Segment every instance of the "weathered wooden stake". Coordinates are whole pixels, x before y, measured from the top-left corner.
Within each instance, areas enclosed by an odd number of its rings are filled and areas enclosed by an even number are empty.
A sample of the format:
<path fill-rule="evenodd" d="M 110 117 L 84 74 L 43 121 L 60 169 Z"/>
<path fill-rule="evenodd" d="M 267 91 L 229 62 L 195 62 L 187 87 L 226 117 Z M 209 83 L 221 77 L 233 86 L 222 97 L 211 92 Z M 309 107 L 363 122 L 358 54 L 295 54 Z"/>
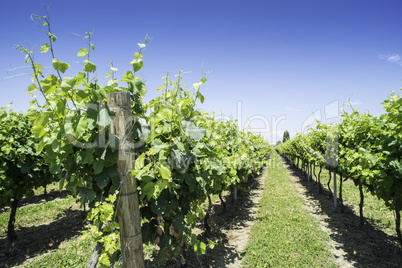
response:
<path fill-rule="evenodd" d="M 115 112 L 115 116 L 110 126 L 110 132 L 119 138 L 119 158 L 117 162 L 118 170 L 122 184 L 119 193 L 117 209 L 117 216 L 120 227 L 120 232 L 121 246 L 123 261 L 123 267 L 128 268 L 144 268 L 143 246 L 141 228 L 141 220 L 139 210 L 139 200 L 137 188 L 137 183 L 136 178 L 132 177 L 131 172 L 134 166 L 134 147 L 132 138 L 133 115 L 131 111 L 130 92 L 107 93 L 108 107 Z"/>

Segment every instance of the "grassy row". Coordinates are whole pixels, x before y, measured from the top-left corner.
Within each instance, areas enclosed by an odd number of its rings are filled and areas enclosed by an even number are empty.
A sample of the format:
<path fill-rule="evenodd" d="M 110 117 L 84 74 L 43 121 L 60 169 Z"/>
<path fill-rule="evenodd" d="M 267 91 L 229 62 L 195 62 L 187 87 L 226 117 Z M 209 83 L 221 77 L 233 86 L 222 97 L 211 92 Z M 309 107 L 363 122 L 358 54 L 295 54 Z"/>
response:
<path fill-rule="evenodd" d="M 88 261 L 94 247 L 95 243 L 90 239 L 81 240 L 80 237 L 74 237 L 60 245 L 58 249 L 47 254 L 42 255 L 32 260 L 28 261 L 17 267 L 31 268 L 54 267 L 70 267 L 83 268 L 87 267 Z"/>
<path fill-rule="evenodd" d="M 260 207 L 257 218 L 253 227 L 244 262 L 247 267 L 284 267 L 297 266 L 330 267 L 335 265 L 330 261 L 331 257 L 327 250 L 325 242 L 329 237 L 321 231 L 313 218 L 302 208 L 303 202 L 289 178 L 278 156 L 274 153 L 269 166 L 268 175 L 263 196 L 260 202 Z M 20 267 L 45 267 L 49 266 L 60 267 L 86 267 L 89 256 L 93 248 L 93 241 L 89 240 L 82 241 L 79 237 L 74 237 L 63 242 L 58 249 L 47 253 L 25 262 Z M 17 220 L 16 224 L 17 230 L 21 228 L 38 225 L 53 221 L 61 217 L 67 208 L 77 205 L 72 197 L 40 204 L 32 205 L 20 208 L 17 213 Z M 365 191 L 365 215 L 369 221 L 390 234 L 395 235 L 393 214 L 384 206 L 383 202 Z M 353 205 L 357 210 L 360 198 L 358 189 L 351 180 L 343 183 L 343 196 L 347 203 Z M 5 236 L 9 212 L 0 213 L 0 235 Z M 321 183 L 326 184 L 329 178 L 328 171 L 322 171 L 321 176 Z M 43 193 L 42 188 L 37 194 Z"/>
<path fill-rule="evenodd" d="M 365 218 L 374 226 L 392 236 L 396 237 L 395 225 L 393 212 L 388 209 L 385 205 L 383 201 L 379 199 L 364 188 L 363 187 L 364 197 L 364 204 L 363 213 Z M 345 204 L 351 205 L 355 211 L 356 215 L 359 215 L 358 209 L 359 209 L 360 198 L 359 189 L 352 180 L 348 179 L 343 182 L 342 189 L 342 196 Z M 324 189 L 328 189 L 327 184 L 329 180 L 329 173 L 327 169 L 323 170 L 320 177 L 321 184 L 322 182 Z M 340 186 L 340 178 L 341 177 L 337 176 L 337 194 L 339 198 Z M 333 179 L 330 184 L 331 190 L 334 193 L 333 184 Z M 317 165 L 316 170 L 316 174 L 318 175 L 319 168 Z"/>
<path fill-rule="evenodd" d="M 54 182 L 50 184 L 49 183 L 46 187 L 46 190 L 48 193 L 54 191 L 59 191 L 59 182 Z M 45 194 L 44 193 L 44 187 L 40 186 L 42 187 L 39 187 L 33 190 L 35 195 Z"/>
<path fill-rule="evenodd" d="M 51 266 L 56 267 L 86 267 L 90 255 L 95 245 L 94 241 L 91 239 L 82 240 L 80 236 L 74 236 L 64 241 L 55 249 L 27 260 L 17 267 L 47 267 Z M 65 216 L 69 209 L 79 209 L 79 205 L 71 195 L 65 198 L 42 203 L 35 203 L 20 207 L 17 211 L 15 226 L 17 232 L 22 229 L 51 223 Z M 0 213 L 0 237 L 5 240 L 10 210 Z M 144 245 L 144 253 L 148 256 L 154 254 L 155 246 L 149 245 Z M 48 192 L 54 191 L 58 191 L 58 185 L 54 184 L 47 187 Z M 43 195 L 44 189 L 40 188 L 35 191 L 35 195 Z M 217 194 L 211 197 L 212 203 L 219 198 Z M 204 210 L 208 208 L 207 200 L 203 206 Z"/>
<path fill-rule="evenodd" d="M 94 246 L 94 242 L 91 239 L 81 240 L 80 236 L 74 236 L 62 242 L 57 249 L 35 256 L 34 258 L 28 259 L 18 266 L 16 267 L 86 267 L 87 265 L 88 259 Z M 18 234 L 19 230 L 36 226 L 46 225 L 59 220 L 66 216 L 69 210 L 75 210 L 79 209 L 79 204 L 77 204 L 75 198 L 69 196 L 66 198 L 58 199 L 48 202 L 32 204 L 18 208 L 16 216 L 15 228 Z M 10 214 L 10 211 L 6 211 L 0 214 L 0 238 L 1 236 L 4 244 L 5 242 L 8 222 Z M 49 191 L 58 191 L 58 186 L 50 185 L 47 190 Z M 37 196 L 43 194 L 43 189 L 38 189 L 35 193 Z"/>
<path fill-rule="evenodd" d="M 71 196 L 67 198 L 39 204 L 22 207 L 18 208 L 16 214 L 16 218 L 15 229 L 18 230 L 22 227 L 28 227 L 46 223 L 51 222 L 63 216 L 67 208 L 75 206 L 77 201 Z M 10 211 L 0 213 L 0 234 L 3 235 L 7 232 L 7 228 L 10 215 Z"/>
<path fill-rule="evenodd" d="M 59 245 L 57 249 L 37 255 L 34 258 L 28 259 L 16 267 L 86 267 L 90 256 L 95 245 L 94 241 L 90 238 L 84 240 L 78 235 L 65 240 Z M 31 204 L 18 208 L 16 216 L 15 228 L 17 232 L 22 229 L 49 224 L 64 217 L 69 209 L 79 209 L 79 205 L 71 195 L 66 198 L 53 200 L 48 202 Z M 0 237 L 5 242 L 8 222 L 10 214 L 10 210 L 0 213 Z M 144 245 L 144 255 L 151 256 L 155 250 L 155 245 Z M 48 185 L 48 192 L 53 191 L 58 191 L 58 185 Z M 36 190 L 35 195 L 43 195 L 44 188 Z M 214 195 L 211 198 L 213 202 L 220 197 Z M 208 201 L 203 204 L 204 209 L 208 209 Z M 120 263 L 113 267 L 119 267 Z"/>
<path fill-rule="evenodd" d="M 326 242 L 330 238 L 321 230 L 318 223 L 312 217 L 303 207 L 304 202 L 297 192 L 297 190 L 288 175 L 286 170 L 277 154 L 273 153 L 269 164 L 268 175 L 265 185 L 263 195 L 260 201 L 260 205 L 250 238 L 243 264 L 249 267 L 334 267 Z"/>

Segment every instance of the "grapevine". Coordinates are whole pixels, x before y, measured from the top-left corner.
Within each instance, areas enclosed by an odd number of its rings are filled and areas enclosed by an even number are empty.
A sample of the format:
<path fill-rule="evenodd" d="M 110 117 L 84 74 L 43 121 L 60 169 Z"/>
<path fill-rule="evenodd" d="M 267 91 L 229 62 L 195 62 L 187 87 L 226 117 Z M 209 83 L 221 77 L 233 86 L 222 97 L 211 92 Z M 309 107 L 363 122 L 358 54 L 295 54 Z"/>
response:
<path fill-rule="evenodd" d="M 119 227 L 116 221 L 116 203 L 119 197 L 119 189 L 124 180 L 120 180 L 116 165 L 119 155 L 118 149 L 119 139 L 109 131 L 109 125 L 115 115 L 108 106 L 106 94 L 123 91 L 130 92 L 133 130 L 131 139 L 135 154 L 135 164 L 131 173 L 138 181 L 143 242 L 159 245 L 158 261 L 162 263 L 183 253 L 189 246 L 198 254 L 205 253 L 207 245 L 200 241 L 192 231 L 195 227 L 197 219 L 205 216 L 200 206 L 212 194 L 219 194 L 234 187 L 241 188 L 241 184 L 253 175 L 258 174 L 265 163 L 272 147 L 260 137 L 238 129 L 234 121 L 215 121 L 213 117 L 196 109 L 197 102 L 205 102 L 199 88 L 207 82 L 206 72 L 191 89 L 186 89 L 181 71 L 172 78 L 169 73 L 163 79 L 163 85 L 156 90 L 162 94 L 145 104 L 142 100 L 146 93 L 145 84 L 136 74 L 144 68 L 143 51 L 151 38 L 146 37 L 131 61 L 132 70 L 126 71 L 119 80 L 116 75 L 117 69 L 109 62 L 111 72 L 105 75 L 111 79 L 104 85 L 96 79 L 90 79 L 90 74 L 96 72 L 97 67 L 90 57 L 95 48 L 91 41 L 92 32 L 87 32 L 83 38 L 88 46 L 78 50 L 77 56 L 84 57 L 82 71 L 71 77 L 63 77 L 71 65 L 55 58 L 54 44 L 57 39 L 51 30 L 48 9 L 46 16 L 33 16 L 37 24 L 50 38 L 41 47 L 41 54 L 51 51 L 52 73 L 45 74 L 41 64 L 35 62 L 34 51 L 19 45 L 18 49 L 25 54 L 26 64 L 30 64 L 34 83 L 28 89 L 29 95 L 38 91 L 43 95 L 45 103 L 32 102 L 29 112 L 33 133 L 38 140 L 37 153 L 43 153 L 52 173 L 60 178 L 60 189 L 65 187 L 84 204 L 90 207 L 88 218 L 94 225 L 85 236 L 92 235 L 101 251 L 99 261 L 102 266 L 109 266 L 114 262 L 120 260 L 122 248 L 118 246 Z"/>
<path fill-rule="evenodd" d="M 386 113 L 378 117 L 368 114 L 363 114 L 353 108 L 351 113 L 344 111 L 341 117 L 342 121 L 334 125 L 325 125 L 318 121 L 316 129 L 311 129 L 307 134 L 298 136 L 276 147 L 277 151 L 294 162 L 300 160 L 307 163 L 312 162 L 317 165 L 341 176 L 341 180 L 350 179 L 359 187 L 360 197 L 360 224 L 364 225 L 363 210 L 364 200 L 363 187 L 383 201 L 386 206 L 395 213 L 395 227 L 399 242 L 402 244 L 402 237 L 400 227 L 400 212 L 402 208 L 402 163 L 400 159 L 400 152 L 402 148 L 401 123 L 402 115 L 401 110 L 402 100 L 401 96 L 394 93 L 383 103 Z"/>

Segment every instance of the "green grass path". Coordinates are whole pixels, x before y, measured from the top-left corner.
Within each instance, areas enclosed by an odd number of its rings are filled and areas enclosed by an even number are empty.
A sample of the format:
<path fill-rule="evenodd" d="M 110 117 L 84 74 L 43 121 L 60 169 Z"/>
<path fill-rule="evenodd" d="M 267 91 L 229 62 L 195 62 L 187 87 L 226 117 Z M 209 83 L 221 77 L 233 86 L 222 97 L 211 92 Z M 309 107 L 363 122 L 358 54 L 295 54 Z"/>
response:
<path fill-rule="evenodd" d="M 303 201 L 289 177 L 285 168 L 278 155 L 274 152 L 270 160 L 267 177 L 265 184 L 263 195 L 260 201 L 260 205 L 255 222 L 253 226 L 243 263 L 247 267 L 335 267 L 326 242 L 330 238 L 320 228 L 318 223 L 303 207 Z"/>

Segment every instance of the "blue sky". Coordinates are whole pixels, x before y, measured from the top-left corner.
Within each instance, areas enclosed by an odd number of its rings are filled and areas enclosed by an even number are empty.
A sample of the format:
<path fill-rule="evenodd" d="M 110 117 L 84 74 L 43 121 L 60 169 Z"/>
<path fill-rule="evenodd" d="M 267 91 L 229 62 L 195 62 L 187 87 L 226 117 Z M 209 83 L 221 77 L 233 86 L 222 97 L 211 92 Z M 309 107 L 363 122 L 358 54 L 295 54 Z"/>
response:
<path fill-rule="evenodd" d="M 42 1 L 26 0 L 3 3 L 0 13 L 1 36 L 0 49 L 0 78 L 25 72 L 29 70 L 19 69 L 7 72 L 10 68 L 24 65 L 24 56 L 12 47 L 17 44 L 41 45 L 47 41 L 44 33 L 25 16 L 32 13 L 44 15 L 43 4 L 50 5 L 50 17 L 54 34 L 58 37 L 55 47 L 55 58 L 73 65 L 64 76 L 71 76 L 82 68 L 76 61 L 78 48 L 84 47 L 83 41 L 72 33 L 84 34 L 86 30 L 94 31 L 93 42 L 96 47 L 92 60 L 97 66 L 98 79 L 105 82 L 104 76 L 109 70 L 108 61 L 113 60 L 119 78 L 129 67 L 134 52 L 138 51 L 137 43 L 142 42 L 146 34 L 153 37 L 144 53 L 145 68 L 137 74 L 147 81 L 147 100 L 157 96 L 156 88 L 160 86 L 167 69 L 174 75 L 179 69 L 192 72 L 184 75 L 184 80 L 189 87 L 199 80 L 202 71 L 213 71 L 207 75 L 208 83 L 200 89 L 207 99 L 199 108 L 236 118 L 241 114 L 241 127 L 248 125 L 254 131 L 261 130 L 268 141 L 273 143 L 282 138 L 283 130 L 288 130 L 291 134 L 302 131 L 310 115 L 314 113 L 325 121 L 331 119 L 349 97 L 354 107 L 379 116 L 383 112 L 381 102 L 389 96 L 392 90 L 397 91 L 401 88 L 402 72 L 402 2 L 390 0 L 333 0 L 199 1 L 74 1 Z M 29 76 L 18 76 L 0 80 L 0 108 L 13 101 L 13 110 L 26 110 L 31 99 L 25 89 L 31 83 Z M 40 55 L 38 46 L 36 59 L 46 66 L 51 66 L 48 54 Z"/>

